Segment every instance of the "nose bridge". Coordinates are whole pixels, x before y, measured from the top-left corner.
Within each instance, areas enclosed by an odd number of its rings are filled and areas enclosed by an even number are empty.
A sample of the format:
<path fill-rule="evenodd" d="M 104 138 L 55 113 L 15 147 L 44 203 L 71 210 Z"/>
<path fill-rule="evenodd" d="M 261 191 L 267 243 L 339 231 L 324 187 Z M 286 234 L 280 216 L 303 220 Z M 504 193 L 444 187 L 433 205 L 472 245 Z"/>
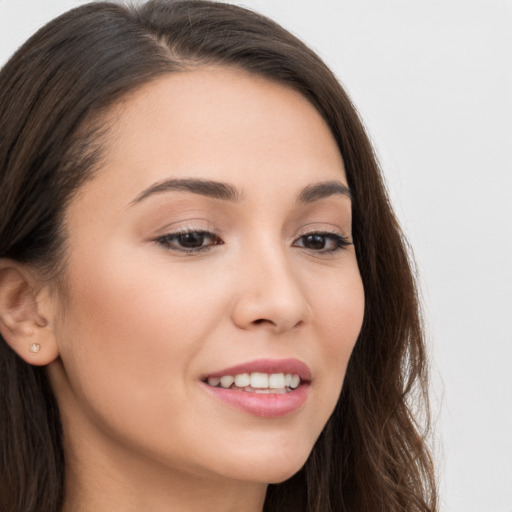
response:
<path fill-rule="evenodd" d="M 276 332 L 283 332 L 294 328 L 307 320 L 309 316 L 310 310 L 305 293 L 300 281 L 300 276 L 292 263 L 290 250 L 279 240 L 268 237 L 254 244 L 240 255 L 242 261 L 237 278 L 237 294 L 234 311 L 234 321 L 241 327 L 267 326 Z"/>

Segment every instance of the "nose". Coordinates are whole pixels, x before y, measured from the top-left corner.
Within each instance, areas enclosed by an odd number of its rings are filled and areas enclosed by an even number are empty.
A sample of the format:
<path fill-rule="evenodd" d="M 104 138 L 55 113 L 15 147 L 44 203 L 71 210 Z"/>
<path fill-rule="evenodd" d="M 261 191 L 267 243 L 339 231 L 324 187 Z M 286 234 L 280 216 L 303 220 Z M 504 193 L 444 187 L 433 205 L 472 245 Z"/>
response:
<path fill-rule="evenodd" d="M 294 269 L 288 260 L 285 251 L 277 249 L 262 251 L 243 258 L 243 262 L 238 266 L 236 291 L 232 314 L 233 322 L 240 328 L 247 330 L 262 329 L 267 329 L 273 333 L 278 334 L 290 331 L 308 322 L 311 316 L 312 311 L 305 294 L 304 284 L 299 281 L 298 269 Z"/>

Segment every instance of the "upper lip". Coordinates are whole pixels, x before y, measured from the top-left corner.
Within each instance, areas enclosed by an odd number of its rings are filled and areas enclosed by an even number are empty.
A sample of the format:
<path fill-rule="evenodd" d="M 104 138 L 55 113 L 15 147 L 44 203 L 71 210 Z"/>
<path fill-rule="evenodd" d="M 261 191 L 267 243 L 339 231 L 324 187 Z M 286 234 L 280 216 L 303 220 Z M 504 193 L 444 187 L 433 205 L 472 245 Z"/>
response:
<path fill-rule="evenodd" d="M 306 364 L 294 358 L 280 359 L 262 359 L 264 358 L 238 364 L 218 371 L 211 372 L 204 376 L 204 380 L 210 377 L 221 377 L 227 375 L 235 376 L 246 373 L 251 373 L 255 372 L 272 374 L 279 373 L 286 373 L 298 375 L 302 381 L 311 381 L 311 371 Z"/>

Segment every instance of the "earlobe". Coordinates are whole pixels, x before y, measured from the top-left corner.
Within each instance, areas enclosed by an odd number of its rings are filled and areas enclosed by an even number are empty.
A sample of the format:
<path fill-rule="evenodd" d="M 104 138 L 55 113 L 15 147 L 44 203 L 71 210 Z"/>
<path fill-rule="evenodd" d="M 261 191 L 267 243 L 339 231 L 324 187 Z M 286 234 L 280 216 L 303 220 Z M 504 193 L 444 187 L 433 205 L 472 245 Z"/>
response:
<path fill-rule="evenodd" d="M 27 266 L 11 260 L 3 259 L 0 262 L 0 332 L 7 343 L 19 356 L 27 362 L 34 365 L 47 365 L 58 357 L 58 350 L 54 334 L 49 321 L 40 311 L 41 294 L 37 293 L 36 280 Z"/>

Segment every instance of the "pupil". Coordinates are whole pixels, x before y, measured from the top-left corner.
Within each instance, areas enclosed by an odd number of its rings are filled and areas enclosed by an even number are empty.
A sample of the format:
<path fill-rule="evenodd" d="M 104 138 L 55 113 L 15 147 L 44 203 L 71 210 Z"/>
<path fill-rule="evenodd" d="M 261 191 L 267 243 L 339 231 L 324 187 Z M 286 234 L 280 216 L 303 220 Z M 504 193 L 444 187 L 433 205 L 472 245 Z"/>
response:
<path fill-rule="evenodd" d="M 204 240 L 204 233 L 192 232 L 194 233 L 187 233 L 180 235 L 179 240 L 181 246 L 188 248 L 193 248 L 202 247 Z"/>
<path fill-rule="evenodd" d="M 325 237 L 321 235 L 315 234 L 317 235 L 309 235 L 306 237 L 305 244 L 308 248 L 315 249 L 323 249 L 325 246 Z"/>

